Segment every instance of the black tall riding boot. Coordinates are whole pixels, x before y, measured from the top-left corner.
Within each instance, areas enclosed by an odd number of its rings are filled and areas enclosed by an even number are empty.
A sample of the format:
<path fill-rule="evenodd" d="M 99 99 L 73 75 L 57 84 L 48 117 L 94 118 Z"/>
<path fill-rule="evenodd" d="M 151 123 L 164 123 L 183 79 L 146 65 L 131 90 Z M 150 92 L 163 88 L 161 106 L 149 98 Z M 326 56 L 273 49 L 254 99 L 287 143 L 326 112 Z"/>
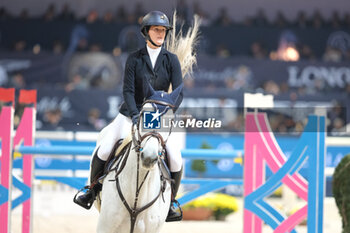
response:
<path fill-rule="evenodd" d="M 181 210 L 177 211 L 176 204 L 174 203 L 178 203 L 176 199 L 175 200 L 181 181 L 181 180 L 183 169 L 181 168 L 182 169 L 178 172 L 171 172 L 171 178 L 174 179 L 174 183 L 172 186 L 172 198 L 170 207 L 167 218 L 166 217 L 166 222 L 179 221 L 183 220 L 182 219 L 182 214 Z M 179 204 L 178 207 L 180 208 Z"/>
<path fill-rule="evenodd" d="M 91 167 L 90 180 L 90 187 L 88 187 L 87 192 L 83 194 L 74 198 L 74 202 L 79 205 L 87 209 L 90 209 L 95 199 L 98 194 L 102 189 L 102 184 L 99 182 L 95 183 L 92 187 L 91 183 L 92 185 L 103 173 L 104 168 L 106 161 L 101 160 L 97 155 L 97 149 L 95 153 L 93 156 Z"/>

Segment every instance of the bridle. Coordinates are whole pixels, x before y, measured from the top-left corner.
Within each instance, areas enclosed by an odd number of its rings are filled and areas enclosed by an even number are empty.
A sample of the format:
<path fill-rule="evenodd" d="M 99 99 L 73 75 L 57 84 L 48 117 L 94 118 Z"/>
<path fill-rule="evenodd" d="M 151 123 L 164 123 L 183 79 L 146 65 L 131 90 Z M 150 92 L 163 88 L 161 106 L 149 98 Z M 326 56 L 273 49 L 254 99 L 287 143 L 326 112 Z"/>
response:
<path fill-rule="evenodd" d="M 157 139 L 160 144 L 163 150 L 159 152 L 159 156 L 165 156 L 165 146 L 168 139 L 172 131 L 172 125 L 174 124 L 170 124 L 170 129 L 167 138 L 164 140 L 163 136 L 159 133 L 157 131 L 153 130 L 142 135 L 141 136 L 140 129 L 140 120 L 144 112 L 144 110 L 140 111 L 140 116 L 136 125 L 136 128 L 138 138 L 136 138 L 135 133 L 135 128 L 133 125 L 132 128 L 132 139 L 135 146 L 136 152 L 139 153 L 144 149 L 141 147 L 142 141 L 149 137 L 153 137 L 157 138 Z M 164 110 L 160 115 L 164 115 L 169 109 L 175 109 L 175 106 L 166 102 L 157 100 L 146 100 L 143 104 L 142 108 L 144 105 L 149 103 L 153 105 L 153 106 L 160 105 L 166 106 Z"/>
<path fill-rule="evenodd" d="M 117 165 L 114 169 L 116 173 L 115 178 L 116 185 L 119 196 L 129 213 L 131 221 L 130 229 L 130 233 L 134 232 L 135 225 L 137 216 L 143 211 L 147 209 L 154 204 L 162 194 L 163 201 L 165 202 L 163 194 L 166 188 L 166 181 L 173 182 L 164 173 L 161 167 L 164 163 L 165 150 L 165 146 L 168 138 L 171 133 L 171 127 L 168 136 L 165 141 L 161 134 L 160 134 L 154 130 L 141 135 L 139 127 L 140 120 L 143 113 L 141 110 L 139 119 L 137 123 L 137 132 L 138 138 L 136 138 L 134 126 L 132 126 L 132 140 L 135 147 L 133 148 L 137 154 L 137 170 L 136 191 L 133 208 L 128 204 L 122 192 L 120 185 L 119 179 L 119 175 L 125 166 L 127 160 L 130 152 L 131 146 L 131 141 L 126 147 L 126 149 L 121 151 L 120 155 L 116 155 L 121 158 L 118 161 Z M 140 165 L 140 161 L 141 153 L 143 149 L 141 145 L 143 141 L 151 137 L 156 137 L 162 148 L 158 155 L 157 164 L 159 168 L 160 174 L 160 183 L 161 183 L 159 192 L 154 199 L 145 205 L 137 209 L 137 204 L 140 192 L 143 185 L 144 184 L 149 173 L 148 170 L 141 183 L 139 179 Z M 165 112 L 170 108 L 174 109 L 174 106 L 165 102 L 161 101 L 153 100 L 148 100 L 144 102 L 143 106 L 148 103 L 155 105 L 157 104 L 166 106 L 166 109 L 162 112 Z"/>

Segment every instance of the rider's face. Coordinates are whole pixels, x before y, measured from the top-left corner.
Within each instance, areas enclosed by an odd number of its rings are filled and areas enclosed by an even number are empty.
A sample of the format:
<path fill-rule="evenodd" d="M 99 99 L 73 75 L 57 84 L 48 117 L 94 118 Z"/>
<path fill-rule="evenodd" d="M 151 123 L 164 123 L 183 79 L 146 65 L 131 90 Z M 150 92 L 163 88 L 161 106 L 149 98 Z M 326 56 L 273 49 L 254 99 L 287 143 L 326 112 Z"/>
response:
<path fill-rule="evenodd" d="M 152 41 L 156 44 L 160 46 L 161 45 L 164 43 L 166 32 L 166 28 L 163 26 L 151 26 L 148 33 Z"/>

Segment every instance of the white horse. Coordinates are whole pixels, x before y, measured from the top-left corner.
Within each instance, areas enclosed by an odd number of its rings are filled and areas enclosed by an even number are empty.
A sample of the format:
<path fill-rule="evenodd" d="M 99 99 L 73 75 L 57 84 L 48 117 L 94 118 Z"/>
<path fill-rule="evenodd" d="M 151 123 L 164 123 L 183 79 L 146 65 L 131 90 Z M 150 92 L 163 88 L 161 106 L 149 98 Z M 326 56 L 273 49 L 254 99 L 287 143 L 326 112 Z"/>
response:
<path fill-rule="evenodd" d="M 174 90 L 171 94 L 152 90 L 153 96 L 159 96 L 154 100 L 147 100 L 142 109 L 139 122 L 136 127 L 132 129 L 132 139 L 128 145 L 124 147 L 124 151 L 118 155 L 118 160 L 109 168 L 109 172 L 104 179 L 102 191 L 100 194 L 101 203 L 97 231 L 99 233 L 156 233 L 160 231 L 162 225 L 165 221 L 169 210 L 171 198 L 171 191 L 170 176 L 164 166 L 164 161 L 162 158 L 165 153 L 165 144 L 167 139 L 171 132 L 161 132 L 154 130 L 145 130 L 142 123 L 146 112 L 161 113 L 162 117 L 173 118 L 174 101 L 170 100 L 177 98 L 179 91 Z M 129 139 L 124 139 L 124 144 Z"/>

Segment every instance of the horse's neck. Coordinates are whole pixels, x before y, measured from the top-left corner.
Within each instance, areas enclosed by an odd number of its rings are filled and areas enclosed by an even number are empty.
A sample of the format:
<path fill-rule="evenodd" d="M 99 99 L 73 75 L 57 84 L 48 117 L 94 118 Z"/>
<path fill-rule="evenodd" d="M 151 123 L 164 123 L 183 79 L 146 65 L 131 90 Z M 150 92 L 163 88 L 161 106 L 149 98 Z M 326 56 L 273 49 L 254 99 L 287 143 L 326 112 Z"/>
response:
<path fill-rule="evenodd" d="M 142 166 L 141 161 L 139 161 L 138 156 L 139 156 L 134 149 L 135 147 L 134 143 L 132 143 L 131 147 L 126 164 L 124 170 L 126 176 L 132 178 L 130 177 L 135 178 L 135 182 L 136 182 L 137 172 L 138 174 L 137 170 L 139 171 L 139 175 L 140 175 L 144 176 L 145 175 L 147 171 Z M 132 180 L 134 179 L 129 179 Z"/>
<path fill-rule="evenodd" d="M 145 181 L 140 190 L 138 198 L 139 199 L 138 203 L 138 207 L 146 204 L 157 195 L 160 187 L 160 179 L 158 165 L 155 165 L 154 169 L 150 170 L 146 170 L 146 169 L 142 167 L 141 161 L 138 161 L 138 155 L 133 148 L 135 148 L 132 143 L 130 152 L 125 166 L 122 173 L 120 175 L 120 181 L 124 188 L 122 188 L 123 192 L 129 192 L 124 195 L 128 202 L 133 205 L 135 198 L 137 190 L 137 178 L 138 180 L 138 186 L 140 186 L 142 182 L 148 171 L 150 171 Z"/>

